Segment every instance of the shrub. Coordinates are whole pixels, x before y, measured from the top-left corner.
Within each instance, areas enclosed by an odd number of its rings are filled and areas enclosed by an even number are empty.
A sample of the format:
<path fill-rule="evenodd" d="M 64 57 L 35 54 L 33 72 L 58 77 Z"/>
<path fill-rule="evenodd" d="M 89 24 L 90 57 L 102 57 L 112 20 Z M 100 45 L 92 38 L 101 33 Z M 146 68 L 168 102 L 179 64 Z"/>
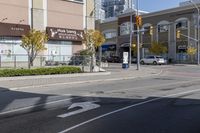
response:
<path fill-rule="evenodd" d="M 80 73 L 82 72 L 80 68 L 76 67 L 53 67 L 49 68 L 43 68 L 27 69 L 6 69 L 0 70 L 0 77 L 7 77 L 20 76 L 24 76 L 39 75 L 46 75 L 61 74 L 67 74 L 76 73 Z"/>

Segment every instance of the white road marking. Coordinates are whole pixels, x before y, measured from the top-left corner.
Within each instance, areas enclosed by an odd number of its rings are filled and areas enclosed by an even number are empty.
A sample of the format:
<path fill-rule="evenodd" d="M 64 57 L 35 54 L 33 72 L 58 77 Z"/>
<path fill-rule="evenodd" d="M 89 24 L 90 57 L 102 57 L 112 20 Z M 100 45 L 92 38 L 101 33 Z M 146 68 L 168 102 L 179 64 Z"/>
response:
<path fill-rule="evenodd" d="M 132 108 L 138 106 L 148 103 L 155 101 L 157 101 L 163 99 L 167 97 L 171 97 L 175 96 L 184 95 L 190 93 L 192 93 L 200 91 L 200 89 L 194 89 L 196 90 L 192 90 L 179 93 L 172 94 L 161 97 L 156 98 L 142 102 L 135 104 L 130 105 L 122 108 L 120 109 L 118 109 L 114 111 L 107 113 L 91 119 L 76 125 L 66 129 L 60 132 L 57 133 L 65 133 L 70 131 L 74 129 L 89 123 L 102 118 L 106 117 L 119 112 Z"/>
<path fill-rule="evenodd" d="M 67 98 L 69 99 L 65 99 L 54 101 L 48 102 L 43 104 L 33 105 L 21 108 L 11 110 L 3 112 L 0 112 L 0 115 L 3 115 L 16 112 L 25 110 L 33 108 L 42 106 L 47 105 L 53 104 L 61 102 L 68 101 L 76 98 Z"/>
<path fill-rule="evenodd" d="M 93 102 L 81 102 L 79 103 L 75 103 L 71 105 L 68 109 L 72 109 L 76 107 L 81 107 L 81 109 L 71 112 L 60 115 L 59 115 L 56 117 L 64 118 L 74 115 L 85 112 L 91 110 L 95 109 L 100 107 L 100 105 L 96 104 Z"/>

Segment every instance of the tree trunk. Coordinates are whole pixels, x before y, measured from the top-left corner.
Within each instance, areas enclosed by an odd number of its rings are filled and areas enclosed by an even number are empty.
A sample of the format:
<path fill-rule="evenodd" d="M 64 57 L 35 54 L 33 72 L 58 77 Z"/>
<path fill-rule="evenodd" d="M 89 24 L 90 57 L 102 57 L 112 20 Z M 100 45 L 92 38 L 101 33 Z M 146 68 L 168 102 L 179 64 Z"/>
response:
<path fill-rule="evenodd" d="M 34 60 L 32 59 L 34 58 L 29 55 L 28 56 L 28 67 L 29 69 L 33 66 L 33 62 Z"/>
<path fill-rule="evenodd" d="M 93 56 L 90 56 L 90 72 L 93 72 Z"/>
<path fill-rule="evenodd" d="M 191 55 L 191 62 L 193 65 L 194 61 L 194 59 L 193 61 L 194 57 L 195 56 Z"/>
<path fill-rule="evenodd" d="M 30 62 L 30 66 L 33 67 L 33 59 L 31 59 Z"/>
<path fill-rule="evenodd" d="M 30 56 L 28 54 L 28 69 L 32 68 L 31 67 L 30 62 Z"/>

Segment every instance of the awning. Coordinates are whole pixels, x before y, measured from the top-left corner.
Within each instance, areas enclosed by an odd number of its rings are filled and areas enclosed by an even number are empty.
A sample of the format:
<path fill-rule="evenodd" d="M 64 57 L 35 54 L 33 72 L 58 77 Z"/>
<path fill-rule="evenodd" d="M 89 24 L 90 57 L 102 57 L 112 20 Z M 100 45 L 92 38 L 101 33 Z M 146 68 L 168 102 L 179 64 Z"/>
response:
<path fill-rule="evenodd" d="M 115 51 L 116 49 L 116 44 L 104 44 L 100 47 L 102 47 L 102 51 Z"/>
<path fill-rule="evenodd" d="M 120 47 L 129 47 L 130 45 L 130 43 L 123 43 L 123 45 L 122 43 Z"/>

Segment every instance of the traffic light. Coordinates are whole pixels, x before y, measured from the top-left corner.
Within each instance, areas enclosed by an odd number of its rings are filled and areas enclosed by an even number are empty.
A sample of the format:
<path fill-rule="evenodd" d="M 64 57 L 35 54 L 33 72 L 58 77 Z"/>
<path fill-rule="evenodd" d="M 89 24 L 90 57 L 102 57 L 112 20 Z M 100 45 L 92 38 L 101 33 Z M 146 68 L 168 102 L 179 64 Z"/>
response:
<path fill-rule="evenodd" d="M 150 26 L 149 34 L 152 35 L 153 35 L 153 26 Z"/>
<path fill-rule="evenodd" d="M 176 37 L 179 38 L 180 38 L 180 30 L 177 30 L 176 33 Z"/>
<path fill-rule="evenodd" d="M 137 26 L 141 26 L 142 24 L 142 20 L 141 16 L 136 16 L 136 24 Z"/>
<path fill-rule="evenodd" d="M 132 44 L 132 47 L 136 47 L 136 44 Z"/>

